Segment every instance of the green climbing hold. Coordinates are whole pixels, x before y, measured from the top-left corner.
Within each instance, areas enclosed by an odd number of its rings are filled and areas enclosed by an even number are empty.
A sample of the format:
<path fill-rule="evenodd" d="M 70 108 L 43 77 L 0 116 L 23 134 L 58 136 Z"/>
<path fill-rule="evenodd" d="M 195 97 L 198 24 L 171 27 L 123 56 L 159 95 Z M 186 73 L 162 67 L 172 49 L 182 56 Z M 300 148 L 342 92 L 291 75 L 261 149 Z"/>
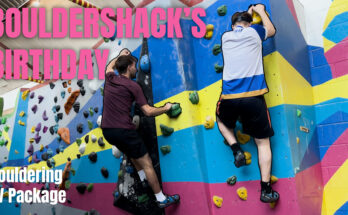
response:
<path fill-rule="evenodd" d="M 8 132 L 9 128 L 9 126 L 7 125 L 4 127 L 4 131 L 7 132 Z"/>
<path fill-rule="evenodd" d="M 4 102 L 4 98 L 2 97 L 0 97 L 0 118 L 2 116 L 3 112 Z"/>
<path fill-rule="evenodd" d="M 189 93 L 189 100 L 190 100 L 192 104 L 198 104 L 199 102 L 199 96 L 197 91 L 192 91 L 194 92 Z"/>
<path fill-rule="evenodd" d="M 301 110 L 297 109 L 297 117 L 301 117 L 302 113 Z"/>
<path fill-rule="evenodd" d="M 171 152 L 171 146 L 169 145 L 164 145 L 166 146 L 161 146 L 160 149 L 163 154 L 164 155 L 165 155 Z"/>
<path fill-rule="evenodd" d="M 5 140 L 1 139 L 0 141 L 0 145 L 1 147 L 5 145 Z"/>
<path fill-rule="evenodd" d="M 148 195 L 146 194 L 142 194 L 144 195 L 138 196 L 138 203 L 144 203 L 148 201 L 149 199 Z"/>
<path fill-rule="evenodd" d="M 68 179 L 66 182 L 65 180 L 65 186 L 66 190 L 69 190 L 71 185 L 71 183 Z"/>
<path fill-rule="evenodd" d="M 7 120 L 6 116 L 5 118 L 4 116 L 1 120 L 1 124 L 6 124 Z"/>
<path fill-rule="evenodd" d="M 94 185 L 95 184 L 92 183 L 88 184 L 87 189 L 88 192 L 91 192 L 93 189 Z"/>
<path fill-rule="evenodd" d="M 227 179 L 227 184 L 232 185 L 234 185 L 236 183 L 237 179 L 237 177 L 236 176 L 232 176 Z"/>
<path fill-rule="evenodd" d="M 94 111 L 92 107 L 90 107 L 89 110 L 89 115 L 92 116 L 94 115 Z"/>
<path fill-rule="evenodd" d="M 123 176 L 123 172 L 124 171 L 120 170 L 118 172 L 118 178 L 122 177 Z"/>
<path fill-rule="evenodd" d="M 215 55 L 219 55 L 217 54 L 221 53 L 222 49 L 221 50 L 221 45 L 219 44 L 215 44 L 213 48 L 213 54 Z"/>
<path fill-rule="evenodd" d="M 2 131 L 0 129 L 0 138 L 2 135 Z"/>
<path fill-rule="evenodd" d="M 110 41 L 110 39 L 108 38 L 104 38 L 104 42 L 106 42 L 106 43 Z"/>
<path fill-rule="evenodd" d="M 88 127 L 91 131 L 93 129 L 93 125 L 92 121 L 88 120 Z"/>
<path fill-rule="evenodd" d="M 80 145 L 82 142 L 83 141 L 79 138 L 76 139 L 76 143 L 79 147 Z"/>
<path fill-rule="evenodd" d="M 74 177 L 76 172 L 75 169 L 71 168 L 70 171 L 71 172 Z"/>
<path fill-rule="evenodd" d="M 174 103 L 176 104 L 173 104 L 170 110 L 166 113 L 170 118 L 174 118 L 178 117 L 181 113 L 182 112 L 182 108 L 181 108 L 179 103 Z"/>
<path fill-rule="evenodd" d="M 219 16 L 222 16 L 226 15 L 227 11 L 227 6 L 225 5 L 221 5 L 223 6 L 218 7 L 217 12 Z"/>
<path fill-rule="evenodd" d="M 102 87 L 100 87 L 101 95 L 104 96 L 104 88 Z"/>
<path fill-rule="evenodd" d="M 162 124 L 160 124 L 160 128 L 162 133 L 164 136 L 168 136 L 170 135 L 174 132 L 174 128 L 169 127 Z"/>
<path fill-rule="evenodd" d="M 223 72 L 223 66 L 221 66 L 216 63 L 214 66 L 214 68 L 216 73 L 220 73 Z"/>

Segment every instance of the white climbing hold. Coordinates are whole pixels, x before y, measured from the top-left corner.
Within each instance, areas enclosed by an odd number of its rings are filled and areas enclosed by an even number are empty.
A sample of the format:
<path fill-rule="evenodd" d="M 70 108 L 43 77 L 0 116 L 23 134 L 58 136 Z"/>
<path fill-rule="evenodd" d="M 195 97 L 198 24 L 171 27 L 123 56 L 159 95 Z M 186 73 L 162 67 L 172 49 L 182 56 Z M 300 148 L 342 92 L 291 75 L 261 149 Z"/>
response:
<path fill-rule="evenodd" d="M 136 115 L 134 116 L 132 121 L 134 122 L 132 123 L 136 125 L 136 129 L 140 128 L 139 127 L 140 122 L 140 118 L 139 115 Z"/>
<path fill-rule="evenodd" d="M 86 149 L 86 143 L 81 143 L 79 147 L 79 150 L 80 154 L 84 154 L 84 153 Z"/>
<path fill-rule="evenodd" d="M 92 134 L 91 137 L 92 142 L 95 143 L 97 141 L 97 137 L 96 136 Z"/>
<path fill-rule="evenodd" d="M 88 86 L 90 90 L 90 91 L 93 95 L 99 88 L 98 83 L 97 81 L 91 81 Z"/>
<path fill-rule="evenodd" d="M 112 153 L 116 158 L 120 158 L 122 154 L 121 152 L 116 146 L 112 146 Z"/>
<path fill-rule="evenodd" d="M 97 120 L 97 124 L 100 128 L 101 125 L 102 115 L 99 115 Z"/>

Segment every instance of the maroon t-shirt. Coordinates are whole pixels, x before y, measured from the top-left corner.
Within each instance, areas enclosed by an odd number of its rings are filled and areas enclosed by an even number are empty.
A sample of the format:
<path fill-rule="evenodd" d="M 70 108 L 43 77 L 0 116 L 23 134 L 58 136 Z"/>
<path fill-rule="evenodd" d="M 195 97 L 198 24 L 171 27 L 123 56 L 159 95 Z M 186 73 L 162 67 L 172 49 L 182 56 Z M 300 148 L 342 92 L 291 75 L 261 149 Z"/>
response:
<path fill-rule="evenodd" d="M 129 79 L 121 75 L 117 75 L 113 72 L 108 72 L 105 76 L 104 94 L 103 105 L 103 110 L 101 126 L 103 128 L 113 128 L 136 129 L 136 126 L 132 122 L 131 115 L 131 108 L 134 100 L 140 107 L 148 103 L 140 86 L 136 82 Z"/>

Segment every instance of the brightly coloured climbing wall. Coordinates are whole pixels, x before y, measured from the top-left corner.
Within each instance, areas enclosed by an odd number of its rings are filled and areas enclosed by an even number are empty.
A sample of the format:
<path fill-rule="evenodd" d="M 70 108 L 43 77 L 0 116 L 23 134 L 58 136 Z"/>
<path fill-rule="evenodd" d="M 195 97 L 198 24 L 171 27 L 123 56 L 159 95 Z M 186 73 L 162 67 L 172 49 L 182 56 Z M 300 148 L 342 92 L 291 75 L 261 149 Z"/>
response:
<path fill-rule="evenodd" d="M 189 19 L 181 19 L 184 39 L 148 38 L 148 48 L 151 67 L 153 102 L 158 107 L 168 102 L 179 102 L 183 112 L 176 118 L 163 115 L 156 118 L 157 137 L 163 189 L 168 193 L 179 193 L 182 199 L 180 204 L 167 209 L 165 214 L 229 214 L 233 211 L 242 214 L 348 214 L 348 133 L 348 83 L 347 69 L 348 3 L 344 0 L 248 0 L 170 1 L 159 0 L 142 2 L 138 5 L 150 9 L 156 7 L 200 7 L 205 9 L 207 15 L 203 20 L 209 30 L 205 38 L 193 38 L 189 30 L 195 23 Z M 70 157 L 73 171 L 70 176 L 67 193 L 69 201 L 63 205 L 5 203 L 0 204 L 0 211 L 6 214 L 82 214 L 93 209 L 102 215 L 127 213 L 113 206 L 112 192 L 115 188 L 121 159 L 113 155 L 111 146 L 103 139 L 97 120 L 102 111 L 102 80 L 60 81 L 40 84 L 32 88 L 20 90 L 13 112 L 1 117 L 0 160 L 3 169 L 26 166 L 36 168 L 48 165 L 55 169 L 64 169 Z M 231 29 L 231 15 L 235 12 L 248 9 L 249 4 L 264 3 L 277 29 L 277 34 L 263 43 L 264 65 L 269 92 L 265 97 L 270 113 L 275 134 L 271 140 L 273 155 L 272 175 L 279 179 L 272 185 L 282 196 L 276 205 L 262 204 L 259 199 L 260 192 L 257 150 L 253 140 L 244 135 L 240 124 L 236 129 L 239 139 L 246 143 L 241 147 L 250 154 L 249 165 L 238 169 L 234 167 L 232 151 L 225 144 L 215 122 L 215 110 L 221 89 L 222 54 L 218 52 L 222 33 Z M 116 39 L 101 41 L 93 48 L 110 49 L 110 60 L 124 47 L 129 48 L 135 56 L 140 56 L 142 39 Z M 4 184 L 24 190 L 45 187 L 45 184 Z M 88 190 L 81 195 L 75 187 L 84 187 Z M 76 91 L 80 92 L 74 101 L 71 95 Z M 108 172 L 108 178 L 100 171 L 104 167 Z M 71 142 L 64 141 L 69 133 Z M 55 189 L 52 183 L 49 188 Z"/>

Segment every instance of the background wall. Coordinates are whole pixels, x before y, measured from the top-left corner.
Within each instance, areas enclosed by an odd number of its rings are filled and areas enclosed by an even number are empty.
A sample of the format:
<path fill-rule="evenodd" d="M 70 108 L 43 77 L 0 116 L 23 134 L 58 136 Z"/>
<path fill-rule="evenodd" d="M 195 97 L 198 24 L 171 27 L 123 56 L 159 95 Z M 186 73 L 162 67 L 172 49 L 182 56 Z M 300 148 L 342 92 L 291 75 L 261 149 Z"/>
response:
<path fill-rule="evenodd" d="M 227 0 L 183 1 L 147 1 L 140 5 L 150 9 L 154 7 L 182 7 L 189 6 L 205 8 L 207 16 L 204 20 L 205 24 L 214 24 L 214 34 L 210 40 L 191 38 L 190 28 L 195 24 L 189 19 L 181 19 L 181 25 L 185 36 L 183 39 L 149 38 L 148 42 L 152 71 L 153 94 L 155 106 L 159 106 L 168 101 L 181 103 L 184 112 L 176 119 L 170 119 L 165 115 L 156 118 L 156 123 L 159 147 L 166 145 L 171 145 L 171 153 L 164 155 L 160 152 L 161 169 L 164 191 L 168 193 L 179 193 L 182 197 L 181 203 L 166 210 L 166 214 L 230 214 L 232 210 L 244 214 L 348 214 L 348 186 L 345 182 L 348 177 L 347 114 L 348 107 L 347 72 L 348 3 L 344 0 L 280 0 L 248 1 L 240 0 L 231 2 Z M 267 82 L 271 91 L 265 96 L 276 135 L 272 137 L 273 161 L 272 174 L 280 178 L 273 186 L 282 196 L 274 209 L 259 201 L 260 189 L 256 147 L 252 140 L 241 147 L 252 154 L 252 163 L 248 166 L 238 169 L 234 167 L 232 151 L 225 145 L 216 125 L 208 130 L 203 125 L 207 116 L 211 116 L 215 122 L 215 107 L 220 94 L 222 74 L 215 71 L 214 64 L 222 65 L 222 54 L 212 55 L 213 45 L 220 43 L 222 33 L 231 29 L 230 17 L 235 11 L 246 10 L 251 3 L 264 3 L 277 28 L 277 36 L 264 42 L 264 64 Z M 89 143 L 85 152 L 81 158 L 77 159 L 78 147 L 75 140 L 92 134 L 102 138 L 101 131 L 96 124 L 96 120 L 102 109 L 102 96 L 99 88 L 103 83 L 85 81 L 86 95 L 78 98 L 81 107 L 79 113 L 72 112 L 57 123 L 51 109 L 54 104 L 53 97 L 57 96 L 63 112 L 63 105 L 69 95 L 68 91 L 65 98 L 61 98 L 61 91 L 66 91 L 59 80 L 52 91 L 47 83 L 30 89 L 36 96 L 32 99 L 21 100 L 23 89 L 17 100 L 15 112 L 7 117 L 7 123 L 10 127 L 9 132 L 3 132 L 3 138 L 10 140 L 7 146 L 0 147 L 2 167 L 5 169 L 27 165 L 31 168 L 45 166 L 46 162 L 29 163 L 27 150 L 30 138 L 36 136 L 30 130 L 40 122 L 49 127 L 56 124 L 70 128 L 71 144 L 67 145 L 57 140 L 57 134 L 39 133 L 43 139 L 37 144 L 33 144 L 37 158 L 41 159 L 41 154 L 51 148 L 58 169 L 63 169 L 69 156 L 72 160 L 72 166 L 77 172 L 71 178 L 72 186 L 67 193 L 71 203 L 54 206 L 57 214 L 81 214 L 94 208 L 102 214 L 124 214 L 124 212 L 112 206 L 112 190 L 116 187 L 117 175 L 120 160 L 112 156 L 111 147 L 108 143 L 103 149 L 96 143 Z M 17 205 L 2 203 L 0 207 L 6 214 L 51 213 L 52 206 L 28 204 Z M 141 39 L 126 39 L 105 43 L 100 42 L 98 48 L 107 48 L 111 50 L 110 60 L 124 47 L 130 48 L 135 56 L 139 56 Z M 81 182 L 95 184 L 92 192 L 81 195 L 76 192 L 75 186 Z M 175 132 L 170 137 L 164 137 L 159 127 L 161 123 L 174 128 Z M 241 201 L 235 191 L 244 185 L 248 191 L 248 201 Z M 199 104 L 193 105 L 188 98 L 191 91 L 197 91 L 200 98 Z M 82 112 L 98 106 L 99 112 L 85 119 Z M 224 200 L 221 208 L 217 208 L 212 201 L 214 195 L 221 196 Z M 93 151 L 98 153 L 98 163 L 92 164 L 86 156 Z M 217 14 L 217 8 L 223 5 L 227 5 L 227 13 L 224 17 Z M 237 184 L 231 186 L 226 183 L 227 178 L 233 175 L 237 176 Z M 110 176 L 106 179 L 101 176 L 100 169 L 104 166 L 109 170 Z M 38 184 L 27 185 L 17 184 L 13 186 L 25 189 L 43 186 Z M 78 123 L 84 123 L 84 131 L 80 134 L 75 130 Z M 41 115 L 45 109 L 50 120 L 43 122 Z M 43 104 L 38 105 L 37 99 L 38 94 L 44 96 Z M 39 111 L 34 115 L 30 109 L 37 103 Z M 87 119 L 93 123 L 93 129 L 89 130 Z M 64 148 L 64 152 L 57 154 L 55 148 Z M 74 80 L 71 85 L 74 90 L 79 88 Z M 18 117 L 22 110 L 26 111 L 26 116 Z M 48 147 L 40 152 L 40 144 Z M 25 122 L 25 126 L 18 125 L 18 120 Z M 308 133 L 301 130 L 300 126 L 307 128 Z M 239 124 L 237 130 L 242 130 Z"/>

